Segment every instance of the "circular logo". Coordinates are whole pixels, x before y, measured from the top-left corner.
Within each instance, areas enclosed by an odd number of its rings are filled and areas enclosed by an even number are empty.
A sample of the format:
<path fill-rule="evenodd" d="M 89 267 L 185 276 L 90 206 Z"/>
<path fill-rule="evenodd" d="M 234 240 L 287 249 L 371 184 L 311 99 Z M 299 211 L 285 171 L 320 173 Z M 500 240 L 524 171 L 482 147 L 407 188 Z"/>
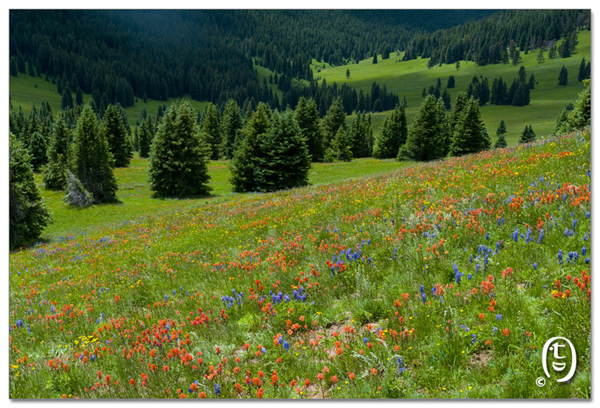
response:
<path fill-rule="evenodd" d="M 538 377 L 536 380 L 536 385 L 539 387 L 544 387 L 546 383 L 546 382 L 545 378 L 541 377 Z"/>

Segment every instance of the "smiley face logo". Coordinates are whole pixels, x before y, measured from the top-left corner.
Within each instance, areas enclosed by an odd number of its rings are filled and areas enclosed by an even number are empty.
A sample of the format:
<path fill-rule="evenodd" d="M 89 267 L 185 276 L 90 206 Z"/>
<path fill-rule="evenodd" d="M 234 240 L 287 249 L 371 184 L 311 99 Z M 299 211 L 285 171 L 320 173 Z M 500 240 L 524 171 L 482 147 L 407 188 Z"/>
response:
<path fill-rule="evenodd" d="M 543 349 L 542 360 L 544 372 L 549 379 L 551 376 L 548 367 L 548 352 L 550 351 L 554 360 L 551 365 L 553 372 L 560 373 L 566 369 L 568 361 L 566 357 L 570 357 L 570 367 L 569 371 L 565 377 L 557 380 L 557 382 L 565 382 L 569 380 L 573 377 L 576 367 L 576 351 L 572 343 L 567 339 L 563 337 L 553 337 L 546 342 Z M 570 352 L 570 356 L 566 354 L 566 348 L 568 345 Z"/>

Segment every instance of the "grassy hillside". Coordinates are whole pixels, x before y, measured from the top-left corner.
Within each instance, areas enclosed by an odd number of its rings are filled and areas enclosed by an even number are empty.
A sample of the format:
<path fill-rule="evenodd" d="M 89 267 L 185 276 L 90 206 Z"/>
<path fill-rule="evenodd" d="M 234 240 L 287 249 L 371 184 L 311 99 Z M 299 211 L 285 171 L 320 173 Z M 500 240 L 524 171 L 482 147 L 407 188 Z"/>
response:
<path fill-rule="evenodd" d="M 62 96 L 57 93 L 55 85 L 41 77 L 32 77 L 28 75 L 20 73 L 18 77 L 10 76 L 9 89 L 10 97 L 13 107 L 21 106 L 26 115 L 29 113 L 34 103 L 38 107 L 44 99 L 49 101 L 52 108 L 55 113 L 61 110 L 61 102 Z M 126 109 L 129 124 L 133 126 L 141 116 L 142 109 L 146 109 L 149 114 L 156 114 L 159 106 L 166 104 L 168 106 L 173 102 L 173 98 L 167 101 L 158 101 L 148 100 L 145 104 L 141 98 L 136 98 L 137 101 L 135 105 Z M 198 112 L 203 111 L 208 102 L 199 102 L 186 98 Z M 83 94 L 85 104 L 89 101 L 91 95 L 87 94 Z M 75 98 L 75 93 L 73 93 L 73 101 Z"/>
<path fill-rule="evenodd" d="M 574 135 L 442 161 L 408 166 L 384 175 L 269 194 L 250 194 L 196 206 L 177 200 L 171 208 L 121 220 L 109 217 L 113 208 L 101 206 L 71 214 L 71 224 L 83 224 L 88 213 L 102 222 L 85 231 L 76 225 L 51 241 L 9 254 L 9 390 L 11 398 L 81 399 L 152 398 L 365 398 L 448 399 L 553 398 L 568 399 L 591 398 L 590 215 L 590 134 Z M 541 388 L 535 382 L 543 374 L 541 359 L 545 342 L 556 335 L 568 338 L 577 350 L 577 370 L 569 384 L 557 382 L 565 373 L 554 373 Z M 135 160 L 129 175 L 121 174 L 122 194 L 146 195 L 139 176 L 144 164 Z M 362 167 L 352 162 L 346 170 Z"/>
<path fill-rule="evenodd" d="M 488 105 L 482 108 L 482 116 L 490 135 L 495 139 L 495 132 L 501 120 L 505 121 L 508 131 L 506 137 L 509 144 L 515 145 L 524 126 L 531 123 L 538 137 L 549 136 L 554 126 L 556 117 L 567 103 L 575 101 L 579 92 L 584 88 L 577 80 L 578 71 L 582 56 L 589 62 L 590 58 L 590 31 L 581 31 L 578 37 L 579 42 L 576 52 L 570 58 L 564 59 L 556 57 L 550 60 L 545 52 L 545 62 L 538 64 L 536 51 L 522 56 L 522 61 L 518 66 L 498 64 L 483 66 L 478 66 L 472 62 L 461 61 L 460 69 L 456 70 L 455 65 L 437 66 L 431 69 L 426 68 L 429 58 L 398 62 L 402 57 L 392 52 L 390 59 L 382 60 L 380 55 L 377 64 L 372 64 L 372 59 L 363 60 L 356 64 L 334 67 L 326 66 L 325 70 L 316 61 L 313 67 L 316 78 L 326 79 L 328 84 L 336 82 L 340 85 L 345 84 L 369 94 L 374 81 L 381 86 L 386 85 L 388 90 L 398 94 L 401 100 L 405 94 L 407 101 L 409 122 L 422 103 L 422 90 L 436 84 L 437 79 L 441 78 L 443 91 L 450 75 L 454 75 L 456 82 L 455 89 L 449 89 L 453 102 L 458 91 L 466 91 L 474 75 L 488 77 L 490 88 L 495 77 L 501 76 L 510 84 L 513 78 L 517 77 L 520 66 L 525 66 L 528 75 L 534 74 L 538 82 L 535 89 L 531 91 L 531 102 L 529 106 L 521 107 Z M 558 86 L 558 75 L 563 64 L 568 68 L 569 81 L 567 86 Z M 376 135 L 387 113 L 383 112 L 373 115 L 373 126 Z M 351 74 L 350 79 L 345 78 L 347 68 Z"/>
<path fill-rule="evenodd" d="M 118 197 L 120 204 L 110 204 L 98 205 L 85 209 L 79 209 L 68 206 L 62 201 L 65 192 L 50 191 L 42 188 L 40 174 L 36 175 L 36 179 L 42 190 L 43 197 L 53 213 L 54 222 L 43 233 L 42 239 L 54 239 L 59 236 L 89 232 L 90 228 L 95 228 L 113 223 L 130 222 L 146 217 L 174 211 L 182 211 L 235 199 L 244 202 L 257 194 L 242 195 L 233 193 L 229 182 L 230 174 L 227 161 L 212 161 L 208 163 L 211 179 L 210 184 L 213 189 L 211 197 L 188 199 L 153 199 L 148 180 L 148 160 L 140 158 L 136 155 L 128 168 L 116 168 L 115 173 L 119 186 Z M 359 159 L 349 163 L 314 163 L 309 175 L 310 183 L 315 186 L 394 171 L 409 165 L 391 160 Z"/>

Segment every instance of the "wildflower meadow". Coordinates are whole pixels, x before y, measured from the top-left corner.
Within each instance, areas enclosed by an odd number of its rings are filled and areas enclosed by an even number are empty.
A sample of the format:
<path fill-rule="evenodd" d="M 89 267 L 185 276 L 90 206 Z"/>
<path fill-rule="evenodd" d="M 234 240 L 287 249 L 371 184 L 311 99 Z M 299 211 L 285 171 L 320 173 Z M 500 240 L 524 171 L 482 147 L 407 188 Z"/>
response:
<path fill-rule="evenodd" d="M 235 194 L 226 200 L 106 225 L 82 234 L 60 236 L 10 253 L 9 347 L 10 398 L 123 399 L 203 398 L 220 399 L 327 399 L 591 398 L 591 280 L 590 133 L 586 131 L 518 146 L 422 164 L 413 164 L 388 174 L 237 199 Z M 547 340 L 558 335 L 569 339 L 577 352 L 575 376 L 564 384 L 548 379 L 542 387 L 535 380 L 544 376 L 541 353 Z"/>

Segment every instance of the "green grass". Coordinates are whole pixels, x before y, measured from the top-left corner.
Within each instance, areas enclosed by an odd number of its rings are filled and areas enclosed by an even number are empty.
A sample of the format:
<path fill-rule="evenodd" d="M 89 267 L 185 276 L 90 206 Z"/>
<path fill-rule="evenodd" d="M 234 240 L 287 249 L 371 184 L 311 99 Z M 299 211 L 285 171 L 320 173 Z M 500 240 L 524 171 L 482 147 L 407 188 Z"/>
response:
<path fill-rule="evenodd" d="M 531 102 L 529 106 L 521 107 L 489 105 L 481 108 L 482 116 L 492 140 L 495 141 L 495 132 L 501 120 L 505 121 L 508 131 L 506 138 L 510 146 L 517 143 L 523 127 L 531 123 L 538 138 L 549 136 L 554 128 L 556 117 L 569 102 L 574 102 L 584 86 L 576 80 L 582 56 L 589 62 L 591 36 L 589 31 L 581 31 L 578 37 L 579 42 L 576 52 L 570 58 L 562 59 L 558 57 L 550 60 L 545 52 L 545 62 L 538 64 L 536 51 L 526 55 L 522 54 L 522 61 L 518 66 L 498 64 L 479 66 L 472 62 L 461 61 L 461 67 L 457 71 L 454 64 L 427 69 L 428 59 L 420 59 L 403 62 L 395 62 L 401 58 L 393 52 L 387 60 L 378 59 L 378 64 L 372 64 L 372 59 L 363 60 L 356 64 L 334 67 L 328 67 L 315 75 L 330 85 L 336 82 L 340 86 L 345 83 L 358 91 L 370 92 L 373 82 L 377 82 L 380 86 L 386 85 L 388 90 L 399 95 L 401 101 L 406 96 L 408 107 L 407 112 L 409 124 L 422 103 L 422 89 L 435 85 L 438 78 L 442 80 L 442 89 L 445 88 L 449 76 L 454 75 L 456 81 L 455 88 L 449 90 L 453 101 L 458 91 L 466 91 L 474 75 L 488 77 L 490 89 L 494 78 L 501 76 L 510 84 L 517 75 L 521 65 L 525 66 L 528 75 L 534 74 L 538 83 L 531 92 Z M 568 69 L 569 79 L 567 86 L 558 86 L 558 75 L 563 64 Z M 389 111 L 373 115 L 373 127 L 375 136 Z M 351 71 L 351 77 L 346 79 L 346 69 Z M 353 115 L 346 120 L 352 121 Z"/>
<path fill-rule="evenodd" d="M 208 166 L 211 179 L 210 184 L 213 189 L 211 196 L 207 198 L 177 199 L 165 199 L 153 198 L 148 179 L 148 160 L 140 158 L 136 155 L 129 167 L 114 169 L 119 184 L 118 197 L 120 203 L 99 205 L 86 209 L 71 208 L 62 201 L 64 192 L 47 190 L 42 187 L 40 174 L 36 175 L 36 179 L 43 193 L 43 197 L 53 213 L 54 222 L 44 232 L 42 239 L 51 239 L 58 236 L 87 232 L 91 229 L 134 220 L 149 216 L 156 216 L 177 210 L 183 211 L 234 199 L 245 200 L 256 194 L 242 195 L 233 193 L 230 181 L 229 161 L 211 161 Z M 359 178 L 376 174 L 385 173 L 406 167 L 407 163 L 401 163 L 391 160 L 359 159 L 349 163 L 314 163 L 309 175 L 310 183 L 315 186 Z"/>

